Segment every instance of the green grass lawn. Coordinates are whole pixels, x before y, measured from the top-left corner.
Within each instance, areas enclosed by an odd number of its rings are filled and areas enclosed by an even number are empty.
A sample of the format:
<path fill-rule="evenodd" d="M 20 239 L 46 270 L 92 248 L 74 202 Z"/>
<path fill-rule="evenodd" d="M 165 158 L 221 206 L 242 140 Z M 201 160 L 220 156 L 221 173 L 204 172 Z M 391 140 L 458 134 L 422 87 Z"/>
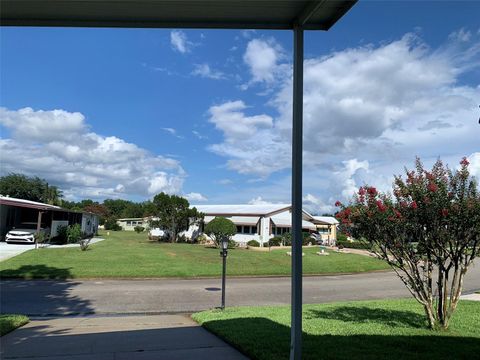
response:
<path fill-rule="evenodd" d="M 432 331 L 427 328 L 422 307 L 414 300 L 394 300 L 350 302 L 315 305 L 305 305 L 303 312 L 303 359 L 423 359 L 473 359 L 480 357 L 480 302 L 468 301 L 461 301 L 451 323 L 449 331 Z M 224 339 L 253 359 L 271 360 L 288 359 L 290 332 L 290 307 L 241 307 L 239 308 L 227 308 L 224 312 L 217 310 L 196 313 L 192 317 L 206 328 Z"/>
<path fill-rule="evenodd" d="M 68 278 L 128 278 L 183 277 L 219 276 L 221 272 L 221 261 L 219 250 L 205 247 L 201 245 L 163 243 L 148 240 L 145 233 L 139 234 L 132 232 L 110 232 L 109 236 L 102 234 L 106 240 L 90 246 L 89 250 L 82 252 L 78 248 L 46 249 L 31 250 L 0 263 L 0 277 L 61 279 Z M 254 275 L 289 275 L 291 257 L 286 255 L 286 250 L 274 250 L 270 252 L 261 252 L 250 250 L 234 249 L 229 251 L 227 263 L 227 271 L 229 275 L 243 276 Z M 319 256 L 315 254 L 319 247 L 304 250 L 304 274 L 322 274 L 360 272 L 387 269 L 388 267 L 384 262 L 370 257 L 360 255 L 332 253 L 328 256 Z"/>
<path fill-rule="evenodd" d="M 0 336 L 2 336 L 10 332 L 19 327 L 24 325 L 29 322 L 29 318 L 28 317 L 24 315 L 8 314 L 1 314 L 0 317 Z"/>

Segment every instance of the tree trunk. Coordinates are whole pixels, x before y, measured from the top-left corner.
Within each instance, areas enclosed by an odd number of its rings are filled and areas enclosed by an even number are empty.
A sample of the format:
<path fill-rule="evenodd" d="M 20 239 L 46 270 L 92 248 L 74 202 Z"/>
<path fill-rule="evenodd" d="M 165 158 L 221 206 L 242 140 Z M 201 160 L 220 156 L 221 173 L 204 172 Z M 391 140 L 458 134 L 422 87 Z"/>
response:
<path fill-rule="evenodd" d="M 433 303 L 432 301 L 428 301 L 424 304 L 424 308 L 427 318 L 429 327 L 432 329 L 435 329 L 436 325 L 436 320 L 434 314 L 434 310 Z"/>

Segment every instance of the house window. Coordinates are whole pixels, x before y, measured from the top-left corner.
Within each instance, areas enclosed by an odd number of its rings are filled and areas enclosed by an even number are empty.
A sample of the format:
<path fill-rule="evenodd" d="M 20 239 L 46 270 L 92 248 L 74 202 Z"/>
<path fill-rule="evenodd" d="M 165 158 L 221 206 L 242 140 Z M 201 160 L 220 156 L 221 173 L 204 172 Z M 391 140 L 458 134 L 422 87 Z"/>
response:
<path fill-rule="evenodd" d="M 290 232 L 290 228 L 288 227 L 275 227 L 272 229 L 272 233 L 275 235 L 279 235 L 279 236 L 284 234 L 285 233 Z"/>
<path fill-rule="evenodd" d="M 330 232 L 329 228 L 325 227 L 319 227 L 321 228 L 317 228 L 317 232 L 320 234 L 329 234 Z"/>
<path fill-rule="evenodd" d="M 237 225 L 237 234 L 256 234 L 257 232 L 257 226 Z"/>
<path fill-rule="evenodd" d="M 132 226 L 132 221 L 126 221 L 126 226 Z"/>

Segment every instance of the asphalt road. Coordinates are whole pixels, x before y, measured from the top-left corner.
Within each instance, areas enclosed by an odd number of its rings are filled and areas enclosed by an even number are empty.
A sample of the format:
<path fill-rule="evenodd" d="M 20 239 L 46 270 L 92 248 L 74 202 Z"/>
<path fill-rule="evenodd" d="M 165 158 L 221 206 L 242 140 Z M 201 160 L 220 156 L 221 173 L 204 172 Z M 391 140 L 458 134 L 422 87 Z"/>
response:
<path fill-rule="evenodd" d="M 36 281 L 2 280 L 0 287 L 0 309 L 2 313 L 18 313 L 41 316 L 48 315 L 98 314 L 148 314 L 186 312 L 193 312 L 219 306 L 221 279 L 200 279 L 188 280 L 170 279 L 160 280 L 112 280 L 62 281 L 44 280 Z M 317 303 L 347 300 L 359 300 L 404 297 L 410 296 L 408 292 L 393 272 L 377 272 L 364 274 L 329 276 L 303 277 L 304 303 Z M 276 277 L 274 278 L 237 278 L 227 279 L 227 306 L 252 305 L 284 305 L 290 303 L 290 277 Z M 465 281 L 464 294 L 480 289 L 480 262 L 470 269 Z"/>

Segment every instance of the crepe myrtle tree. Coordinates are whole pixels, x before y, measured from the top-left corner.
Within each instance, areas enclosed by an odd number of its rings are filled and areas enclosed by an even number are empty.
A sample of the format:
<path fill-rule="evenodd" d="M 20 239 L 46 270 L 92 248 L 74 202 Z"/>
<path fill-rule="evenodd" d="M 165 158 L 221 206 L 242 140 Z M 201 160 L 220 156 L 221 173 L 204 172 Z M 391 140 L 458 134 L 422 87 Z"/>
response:
<path fill-rule="evenodd" d="M 370 250 L 390 265 L 417 301 L 422 304 L 430 327 L 447 329 L 460 297 L 465 274 L 479 252 L 480 242 L 480 197 L 475 179 L 470 176 L 468 168 L 469 162 L 465 157 L 461 160 L 459 169 L 452 171 L 438 159 L 430 172 L 426 170 L 417 157 L 415 170 L 411 171 L 406 170 L 406 177 L 396 176 L 393 185 L 393 195 L 378 192 L 374 187 L 365 186 L 360 188 L 357 194 L 349 205 L 337 204 L 341 209 L 336 216 L 340 221 L 340 228 L 349 235 L 366 242 Z"/>
<path fill-rule="evenodd" d="M 235 224 L 230 220 L 223 217 L 216 217 L 206 225 L 204 231 L 214 242 L 217 247 L 220 247 L 222 239 L 227 237 L 230 242 L 231 237 L 236 234 L 237 230 Z"/>

